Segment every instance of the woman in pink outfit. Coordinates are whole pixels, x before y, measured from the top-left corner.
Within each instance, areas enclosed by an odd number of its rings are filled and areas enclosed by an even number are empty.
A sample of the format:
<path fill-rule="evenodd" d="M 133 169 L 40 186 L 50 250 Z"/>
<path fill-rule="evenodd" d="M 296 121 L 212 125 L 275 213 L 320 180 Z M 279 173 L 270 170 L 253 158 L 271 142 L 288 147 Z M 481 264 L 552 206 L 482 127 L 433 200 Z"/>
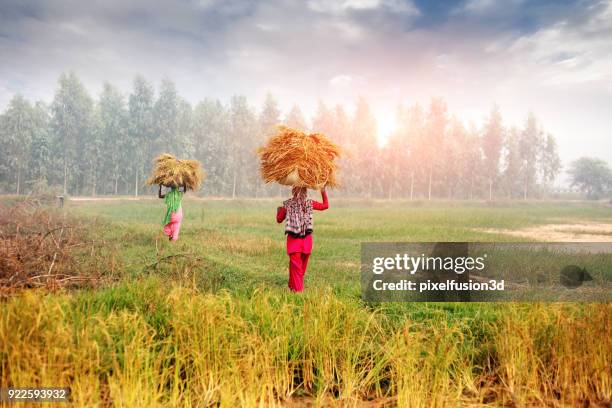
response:
<path fill-rule="evenodd" d="M 181 192 L 179 187 L 171 187 L 171 191 L 165 194 L 162 194 L 162 185 L 160 185 L 158 194 L 159 198 L 164 199 L 167 206 L 167 210 L 162 225 L 164 225 L 163 230 L 164 234 L 168 236 L 170 241 L 177 241 L 179 234 L 183 216 L 182 205 L 182 199 L 183 195 L 186 191 L 186 187 L 183 187 L 183 191 Z"/>
<path fill-rule="evenodd" d="M 322 203 L 307 198 L 307 189 L 303 187 L 294 187 L 292 191 L 293 197 L 283 202 L 283 206 L 277 208 L 277 222 L 280 223 L 286 219 L 285 233 L 287 236 L 287 253 L 290 259 L 289 268 L 289 278 L 288 287 L 294 292 L 299 292 L 303 291 L 303 280 L 307 268 L 309 257 L 312 251 L 313 242 L 312 238 L 313 226 L 313 218 L 312 213 L 313 209 L 322 211 L 329 208 L 328 198 L 325 189 L 321 189 Z"/>

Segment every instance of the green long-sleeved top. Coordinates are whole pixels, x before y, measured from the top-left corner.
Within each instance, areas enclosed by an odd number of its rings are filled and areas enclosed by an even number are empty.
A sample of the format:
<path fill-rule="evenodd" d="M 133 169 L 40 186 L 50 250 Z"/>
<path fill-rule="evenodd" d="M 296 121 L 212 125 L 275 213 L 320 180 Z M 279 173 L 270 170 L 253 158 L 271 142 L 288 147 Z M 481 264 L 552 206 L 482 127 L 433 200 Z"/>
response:
<path fill-rule="evenodd" d="M 183 195 L 183 192 L 180 192 L 178 188 L 172 186 L 172 190 L 165 195 L 165 202 L 167 206 L 167 211 L 164 219 L 162 224 L 165 225 L 169 223 L 171 218 L 171 214 L 177 211 L 181 206 L 182 199 Z"/>

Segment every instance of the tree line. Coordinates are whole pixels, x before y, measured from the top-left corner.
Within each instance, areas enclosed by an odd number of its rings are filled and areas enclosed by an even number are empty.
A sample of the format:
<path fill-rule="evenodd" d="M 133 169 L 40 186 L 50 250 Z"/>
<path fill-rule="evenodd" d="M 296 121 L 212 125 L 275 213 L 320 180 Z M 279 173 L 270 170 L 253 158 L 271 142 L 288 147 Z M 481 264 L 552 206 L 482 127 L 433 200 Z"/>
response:
<path fill-rule="evenodd" d="M 107 82 L 96 100 L 92 97 L 74 72 L 60 75 L 54 97 L 50 104 L 40 101 L 32 103 L 19 94 L 14 96 L 0 117 L 0 189 L 7 194 L 49 190 L 75 195 L 125 194 L 136 195 L 153 192 L 145 183 L 154 157 L 162 151 L 200 160 L 208 176 L 200 194 L 235 197 L 271 196 L 282 192 L 278 186 L 264 185 L 259 177 L 256 150 L 272 134 L 279 123 L 326 134 L 343 148 L 344 154 L 340 162 L 342 187 L 337 193 L 351 196 L 424 199 L 437 198 L 465 199 L 482 198 L 529 198 L 542 196 L 561 169 L 555 138 L 545 131 L 531 112 L 521 126 L 506 126 L 498 108 L 494 105 L 483 124 L 467 124 L 449 113 L 443 99 L 432 99 L 428 106 L 397 106 L 396 129 L 383 147 L 378 143 L 376 118 L 364 97 L 358 100 L 353 114 L 349 114 L 342 105 L 328 106 L 321 100 L 310 125 L 298 105 L 283 115 L 274 96 L 268 94 L 260 110 L 251 105 L 245 96 L 236 95 L 227 103 L 207 97 L 193 106 L 179 95 L 172 80 L 162 80 L 157 90 L 143 76 L 136 76 L 128 96 Z"/>

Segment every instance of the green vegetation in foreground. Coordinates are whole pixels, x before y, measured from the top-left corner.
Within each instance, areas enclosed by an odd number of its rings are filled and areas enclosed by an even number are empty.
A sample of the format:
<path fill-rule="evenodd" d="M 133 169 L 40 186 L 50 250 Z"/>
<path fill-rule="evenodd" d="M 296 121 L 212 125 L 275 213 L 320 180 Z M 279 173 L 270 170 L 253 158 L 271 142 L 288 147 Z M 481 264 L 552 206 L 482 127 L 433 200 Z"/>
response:
<path fill-rule="evenodd" d="M 117 406 L 247 406 L 298 403 L 329 404 L 335 402 L 352 405 L 364 400 L 401 406 L 562 404 L 610 401 L 612 394 L 608 356 L 610 352 L 610 304 L 432 304 L 420 303 L 368 305 L 359 300 L 359 245 L 361 241 L 518 240 L 475 231 L 471 228 L 517 228 L 561 220 L 610 220 L 609 209 L 574 205 L 540 203 L 499 207 L 440 204 L 428 206 L 405 203 L 362 203 L 332 202 L 332 209 L 315 215 L 315 248 L 305 282 L 306 292 L 296 296 L 286 290 L 287 266 L 282 228 L 274 222 L 275 201 L 185 201 L 182 235 L 177 244 L 168 243 L 159 230 L 164 208 L 162 202 L 72 203 L 66 211 L 75 215 L 99 216 L 108 221 L 99 236 L 115 247 L 124 272 L 116 285 L 107 288 L 45 295 L 32 291 L 0 305 L 0 379 L 3 384 L 70 385 L 78 406 L 90 406 L 105 402 Z"/>

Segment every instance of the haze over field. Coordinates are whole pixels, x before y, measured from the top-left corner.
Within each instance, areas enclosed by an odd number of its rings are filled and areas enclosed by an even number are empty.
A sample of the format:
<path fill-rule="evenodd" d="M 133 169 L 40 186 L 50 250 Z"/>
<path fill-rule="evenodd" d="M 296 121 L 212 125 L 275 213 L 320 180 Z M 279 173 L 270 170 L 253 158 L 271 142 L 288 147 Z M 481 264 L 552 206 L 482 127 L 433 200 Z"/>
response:
<path fill-rule="evenodd" d="M 232 94 L 243 94 L 259 106 L 269 90 L 277 97 L 285 113 L 297 102 L 311 118 L 319 98 L 331 105 L 338 103 L 353 106 L 358 96 L 366 97 L 375 113 L 382 139 L 392 132 L 396 104 L 429 103 L 430 97 L 441 96 L 448 102 L 449 111 L 466 120 L 481 122 L 495 101 L 500 107 L 506 123 L 523 125 L 528 110 L 533 110 L 549 132 L 556 136 L 563 164 L 581 156 L 597 156 L 612 162 L 612 149 L 608 149 L 611 130 L 608 120 L 612 90 L 612 3 L 608 1 L 506 1 L 474 0 L 439 2 L 400 0 L 282 1 L 259 2 L 202 0 L 177 3 L 133 1 L 84 2 L 65 0 L 52 3 L 10 0 L 0 3 L 0 109 L 4 109 L 15 93 L 22 93 L 27 99 L 51 102 L 60 72 L 73 69 L 93 94 L 99 94 L 106 79 L 127 93 L 137 72 L 156 83 L 167 77 L 176 82 L 178 92 L 193 104 L 207 95 L 227 102 Z"/>

